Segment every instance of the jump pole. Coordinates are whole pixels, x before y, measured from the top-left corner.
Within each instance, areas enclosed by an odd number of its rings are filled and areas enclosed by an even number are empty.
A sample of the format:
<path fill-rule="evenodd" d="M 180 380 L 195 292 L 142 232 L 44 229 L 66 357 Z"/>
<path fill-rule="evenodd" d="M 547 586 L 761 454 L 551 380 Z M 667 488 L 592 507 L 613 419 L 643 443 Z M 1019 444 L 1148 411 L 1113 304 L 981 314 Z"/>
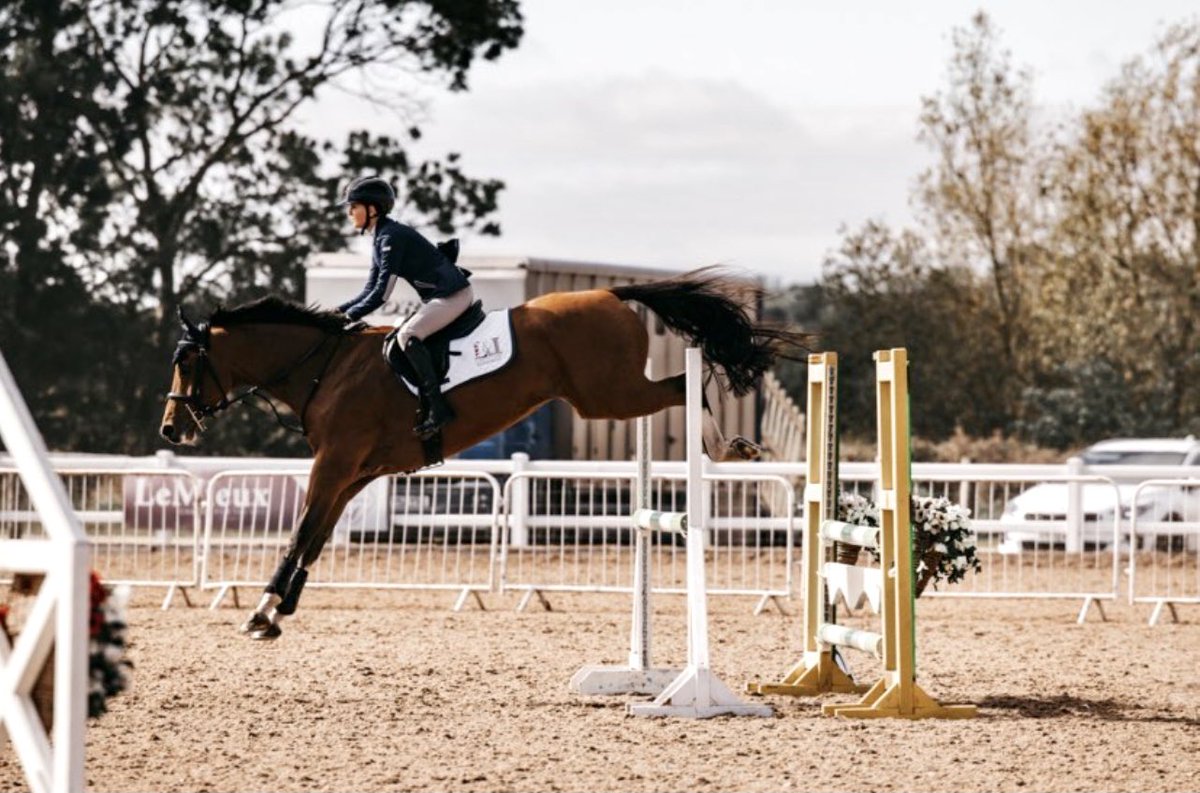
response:
<path fill-rule="evenodd" d="M 773 711 L 769 705 L 747 703 L 739 699 L 710 669 L 705 568 L 705 510 L 703 506 L 702 391 L 702 362 L 699 349 L 689 348 L 686 352 L 686 402 L 687 498 L 686 513 L 664 513 L 641 510 L 634 514 L 638 526 L 646 528 L 676 528 L 686 532 L 687 614 L 688 664 L 651 703 L 629 703 L 627 709 L 628 714 L 641 716 L 703 718 L 724 715 L 771 717 Z"/>

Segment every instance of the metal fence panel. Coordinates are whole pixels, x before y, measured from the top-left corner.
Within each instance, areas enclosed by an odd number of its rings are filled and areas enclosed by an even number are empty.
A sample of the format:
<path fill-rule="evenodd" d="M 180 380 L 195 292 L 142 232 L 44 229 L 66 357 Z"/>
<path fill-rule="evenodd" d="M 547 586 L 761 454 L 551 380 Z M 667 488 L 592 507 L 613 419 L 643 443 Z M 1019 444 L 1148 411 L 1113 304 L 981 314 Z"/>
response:
<path fill-rule="evenodd" d="M 632 492 L 635 475 L 630 464 L 625 467 L 628 473 L 600 474 L 552 469 L 549 462 L 544 469 L 519 471 L 506 481 L 503 542 L 501 554 L 501 590 L 532 592 L 632 592 L 633 558 Z M 708 512 L 707 558 L 709 595 L 749 595 L 761 598 L 790 597 L 792 590 L 792 566 L 795 529 L 794 491 L 786 477 L 745 474 L 705 475 L 706 508 Z M 652 535 L 651 578 L 653 592 L 680 593 L 686 592 L 685 537 L 660 531 Z M 651 508 L 679 513 L 686 509 L 685 478 L 681 472 L 654 471 L 652 478 Z"/>
<path fill-rule="evenodd" d="M 77 469 L 60 473 L 68 498 L 92 545 L 93 567 L 107 583 L 168 587 L 168 601 L 177 587 L 193 587 L 199 584 L 199 537 L 203 511 L 200 480 L 186 472 L 156 469 L 99 470 Z M 15 469 L 0 469 L 0 539 L 44 538 L 46 532 Z"/>
<path fill-rule="evenodd" d="M 494 587 L 492 560 L 498 544 L 499 483 L 492 475 L 480 472 L 448 472 L 440 469 L 399 477 L 382 477 L 371 484 L 348 505 L 316 563 L 309 568 L 309 587 L 356 587 L 390 589 L 434 589 L 485 591 Z M 263 470 L 222 472 L 213 476 L 208 487 L 208 512 L 204 538 L 203 587 L 220 589 L 216 603 L 230 587 L 264 585 L 283 556 L 293 529 L 302 515 L 307 475 Z"/>
<path fill-rule="evenodd" d="M 1036 471 L 1032 475 L 1019 473 L 1020 467 L 983 467 L 975 470 L 969 466 L 913 466 L 913 496 L 941 496 L 970 509 L 982 569 L 949 588 L 924 592 L 927 597 L 1054 598 L 1083 600 L 1081 620 L 1092 603 L 1116 599 L 1119 591 L 1122 542 L 1121 492 L 1116 483 L 1106 476 L 1062 473 L 1063 466 L 1046 467 L 1055 473 Z M 1018 513 L 1014 499 L 1036 487 L 1062 487 L 1064 509 L 1040 513 Z M 842 466 L 841 489 L 872 497 L 875 477 L 872 465 Z M 1088 512 L 1081 505 L 1098 497 L 1112 507 L 1104 512 Z"/>
<path fill-rule="evenodd" d="M 1148 624 L 1155 625 L 1166 608 L 1177 619 L 1175 605 L 1180 604 L 1200 604 L 1200 478 L 1150 480 L 1139 484 L 1134 492 L 1130 513 L 1130 544 L 1131 552 L 1128 590 L 1130 603 L 1150 603 L 1154 606 Z"/>

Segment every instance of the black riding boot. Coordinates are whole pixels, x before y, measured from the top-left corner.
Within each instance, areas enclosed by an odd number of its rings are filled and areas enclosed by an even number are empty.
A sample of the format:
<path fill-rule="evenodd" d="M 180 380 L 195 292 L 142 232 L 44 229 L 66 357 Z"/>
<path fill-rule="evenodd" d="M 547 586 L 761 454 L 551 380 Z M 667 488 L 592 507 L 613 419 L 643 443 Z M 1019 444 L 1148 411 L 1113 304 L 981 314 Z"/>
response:
<path fill-rule="evenodd" d="M 435 373 L 430 355 L 422 341 L 412 338 L 408 343 L 404 351 L 417 375 L 421 401 L 426 406 L 425 414 L 414 428 L 414 432 L 420 439 L 425 440 L 436 434 L 441 428 L 456 416 L 441 392 L 440 381 Z"/>

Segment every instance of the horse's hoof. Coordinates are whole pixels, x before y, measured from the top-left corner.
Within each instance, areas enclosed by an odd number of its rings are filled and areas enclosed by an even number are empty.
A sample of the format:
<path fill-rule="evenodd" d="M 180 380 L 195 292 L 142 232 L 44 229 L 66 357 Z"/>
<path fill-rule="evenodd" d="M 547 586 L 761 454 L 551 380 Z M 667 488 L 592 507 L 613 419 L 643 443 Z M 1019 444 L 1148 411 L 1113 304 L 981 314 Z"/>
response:
<path fill-rule="evenodd" d="M 764 447 L 749 440 L 743 437 L 738 436 L 731 439 L 729 446 L 734 455 L 743 460 L 756 460 L 760 458 L 765 451 Z"/>
<path fill-rule="evenodd" d="M 255 612 L 238 628 L 241 633 L 248 634 L 264 630 L 272 626 L 271 620 L 265 615 L 259 612 Z"/>
<path fill-rule="evenodd" d="M 253 631 L 248 634 L 250 639 L 255 640 L 273 640 L 279 637 L 282 632 L 280 627 L 275 624 L 269 624 L 266 628 L 259 630 Z"/>

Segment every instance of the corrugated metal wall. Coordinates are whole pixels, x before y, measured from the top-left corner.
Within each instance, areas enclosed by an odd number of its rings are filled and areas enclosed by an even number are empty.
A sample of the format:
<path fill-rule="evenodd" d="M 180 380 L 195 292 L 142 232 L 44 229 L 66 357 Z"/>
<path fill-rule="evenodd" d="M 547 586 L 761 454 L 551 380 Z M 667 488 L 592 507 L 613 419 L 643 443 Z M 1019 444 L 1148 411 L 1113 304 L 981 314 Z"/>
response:
<path fill-rule="evenodd" d="M 566 403 L 554 403 L 554 456 L 558 458 L 590 460 L 631 460 L 636 454 L 633 423 L 628 421 L 580 419 Z M 530 259 L 524 265 L 527 270 L 526 300 L 551 292 L 601 289 L 623 284 L 646 282 L 676 275 L 670 271 Z M 645 316 L 650 337 L 650 355 L 654 379 L 660 379 L 682 372 L 684 368 L 684 341 L 666 330 L 644 307 L 632 304 Z M 757 440 L 756 394 L 735 400 L 730 394 L 719 394 L 714 386 L 709 389 L 709 400 L 726 436 L 740 435 Z M 654 416 L 652 451 L 655 460 L 680 460 L 685 458 L 685 410 L 680 407 L 670 409 Z"/>

